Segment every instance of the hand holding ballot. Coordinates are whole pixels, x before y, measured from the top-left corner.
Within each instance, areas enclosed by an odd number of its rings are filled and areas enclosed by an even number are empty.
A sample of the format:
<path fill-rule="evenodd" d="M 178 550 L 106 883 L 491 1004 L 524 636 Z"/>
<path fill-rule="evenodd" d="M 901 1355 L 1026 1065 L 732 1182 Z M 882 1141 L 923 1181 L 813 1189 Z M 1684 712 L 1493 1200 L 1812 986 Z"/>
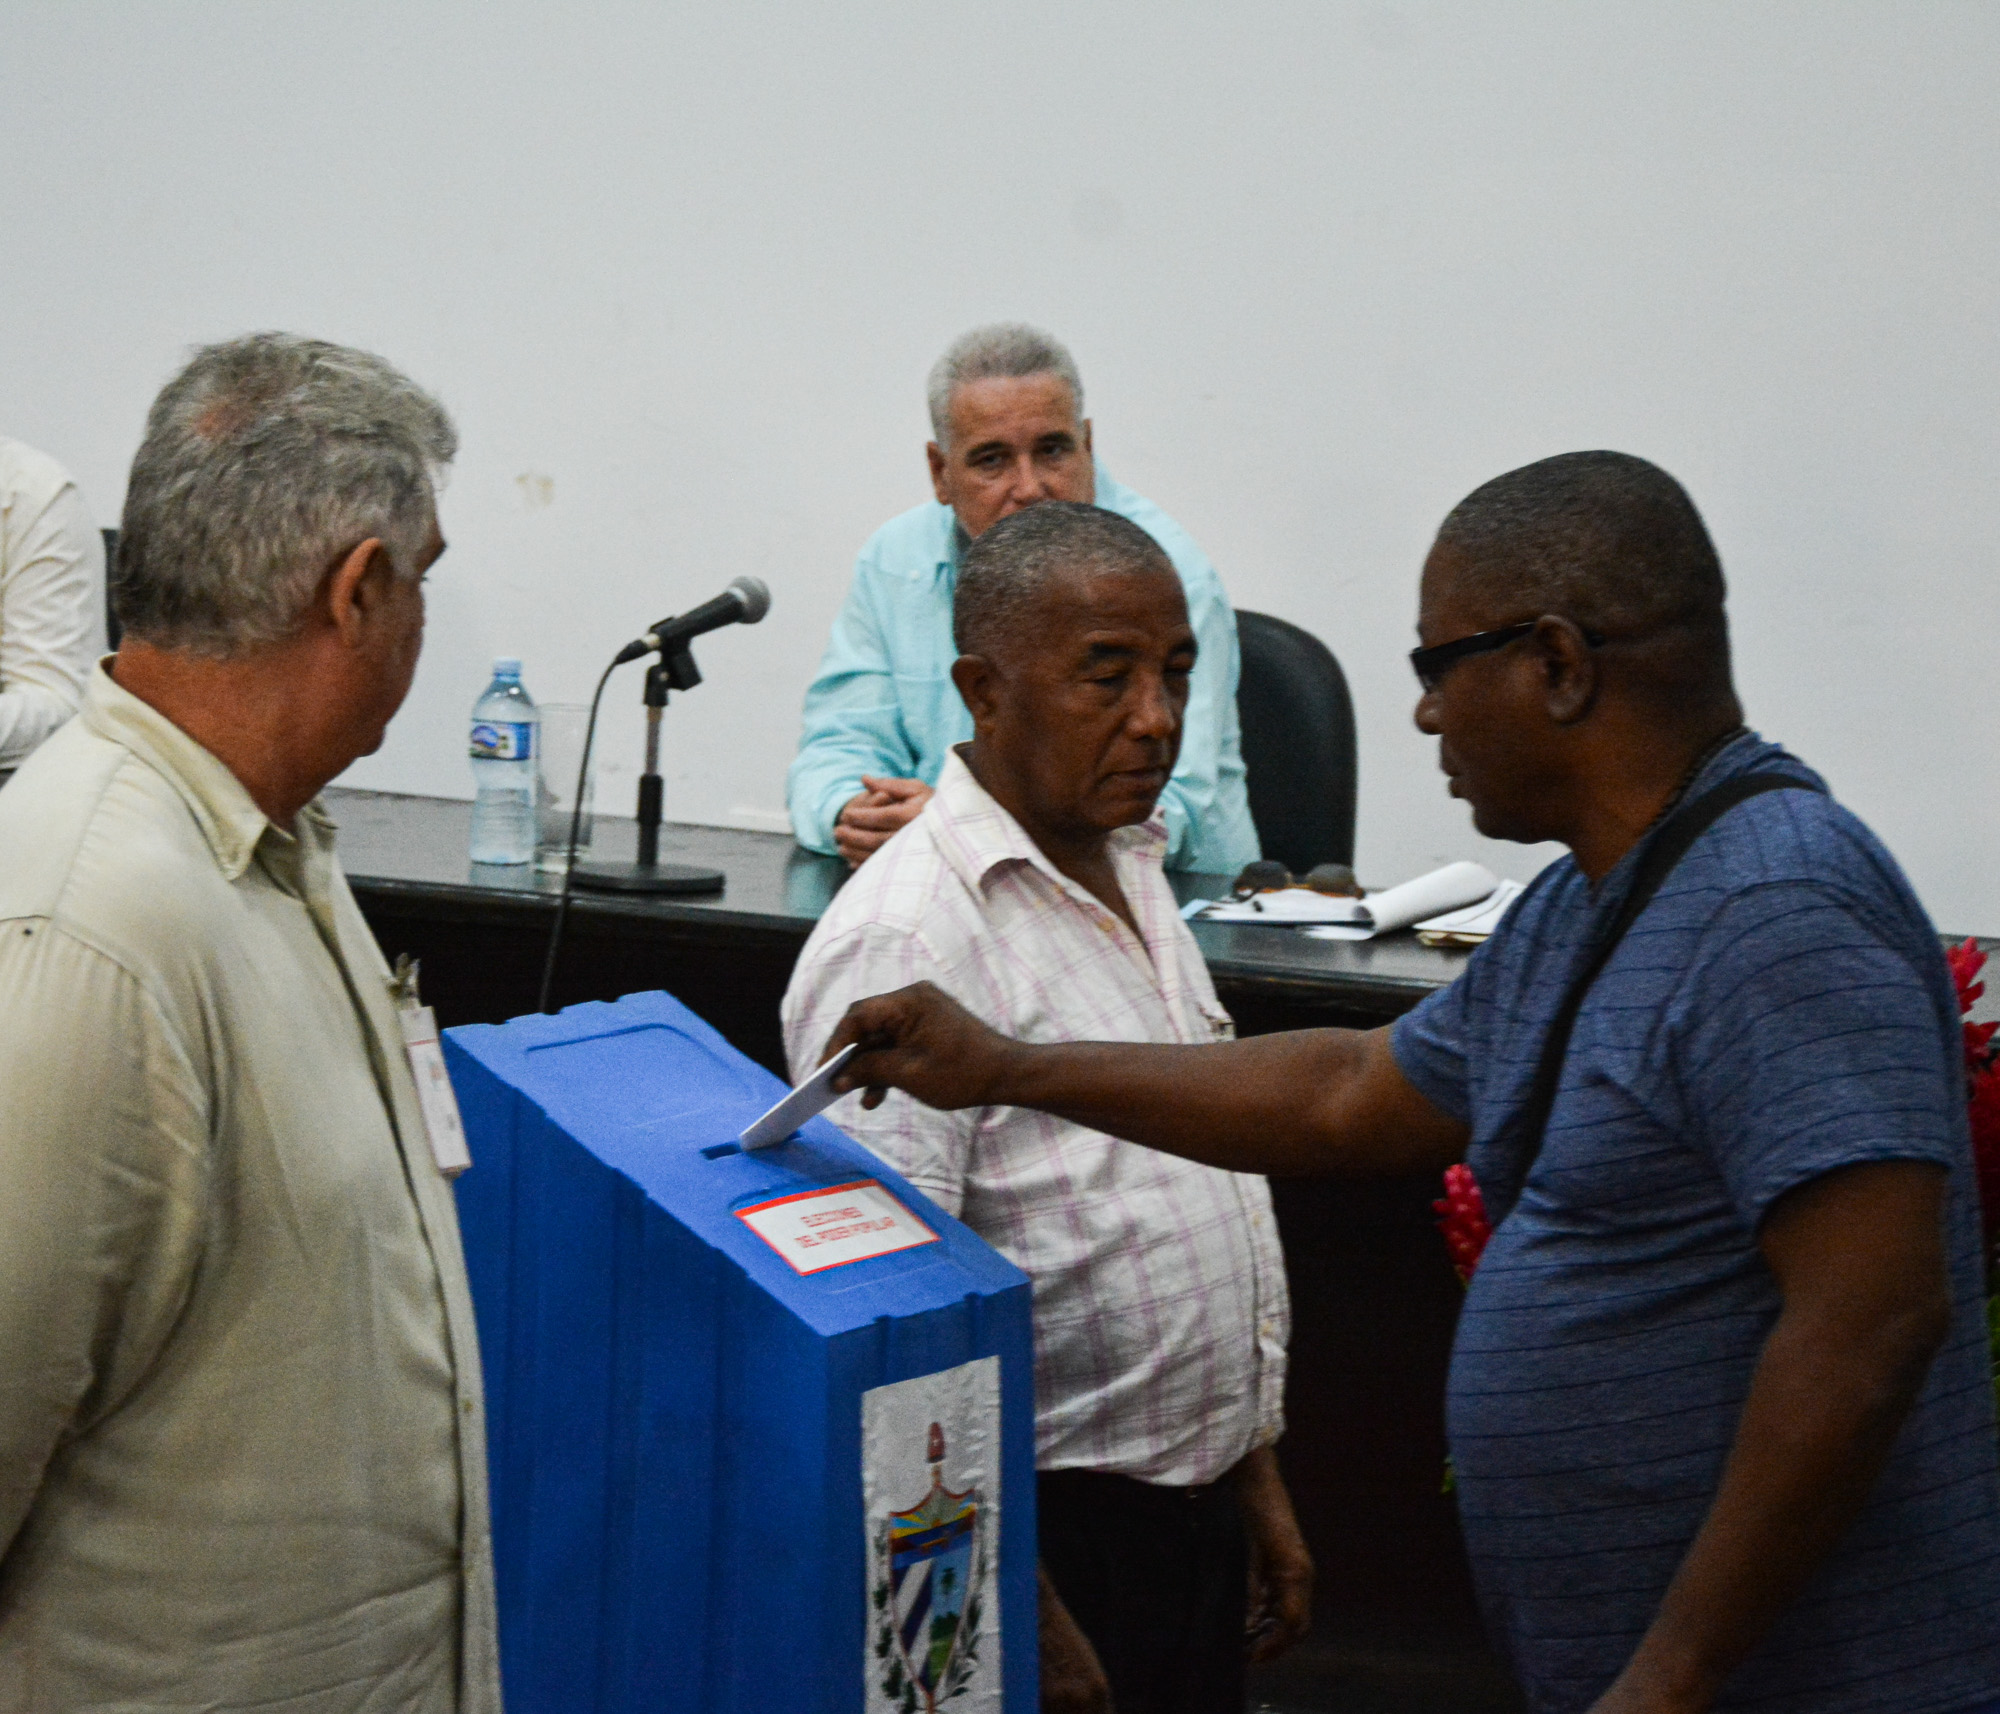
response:
<path fill-rule="evenodd" d="M 747 1150 L 764 1148 L 784 1140 L 840 1096 L 834 1080 L 857 1049 L 850 1046 L 824 1063 L 806 1080 L 789 1092 L 740 1134 L 740 1146 Z"/>
<path fill-rule="evenodd" d="M 1005 1059 L 1023 1045 L 991 1029 L 934 984 L 925 981 L 853 1004 L 840 1022 L 812 1083 L 829 1076 L 836 1095 L 864 1089 L 863 1108 L 879 1108 L 891 1087 L 907 1091 L 928 1106 L 945 1111 L 994 1104 L 993 1092 L 1000 1086 Z M 882 1063 L 865 1074 L 855 1060 L 876 1056 Z"/>

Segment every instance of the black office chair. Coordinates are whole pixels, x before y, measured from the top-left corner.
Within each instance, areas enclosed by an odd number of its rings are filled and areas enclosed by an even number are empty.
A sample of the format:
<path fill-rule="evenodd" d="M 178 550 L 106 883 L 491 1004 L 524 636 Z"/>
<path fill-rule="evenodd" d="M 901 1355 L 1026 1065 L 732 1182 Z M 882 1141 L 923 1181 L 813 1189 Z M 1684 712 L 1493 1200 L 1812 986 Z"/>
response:
<path fill-rule="evenodd" d="M 112 605 L 110 586 L 116 568 L 119 533 L 117 528 L 104 528 L 101 532 L 104 541 L 106 577 L 105 610 L 108 649 L 114 653 L 120 644 L 121 628 Z"/>
<path fill-rule="evenodd" d="M 1357 788 L 1356 737 L 1351 698 L 1339 663 L 1319 640 L 1304 629 L 1272 616 L 1237 610 L 1242 668 L 1237 698 L 1250 807 L 1264 856 L 1301 876 L 1320 862 L 1353 864 Z"/>

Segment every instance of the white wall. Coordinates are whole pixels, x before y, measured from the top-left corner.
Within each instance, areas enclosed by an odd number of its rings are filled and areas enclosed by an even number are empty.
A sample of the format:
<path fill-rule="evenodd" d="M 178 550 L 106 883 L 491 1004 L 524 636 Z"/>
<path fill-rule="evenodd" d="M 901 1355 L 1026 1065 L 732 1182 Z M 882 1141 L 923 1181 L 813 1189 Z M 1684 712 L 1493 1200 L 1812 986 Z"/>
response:
<path fill-rule="evenodd" d="M 110 521 L 146 402 L 189 342 L 278 325 L 378 348 L 441 393 L 463 429 L 426 657 L 408 710 L 353 784 L 462 794 L 464 715 L 495 652 L 521 652 L 539 698 L 580 698 L 610 649 L 746 571 L 772 583 L 772 618 L 705 642 L 706 686 L 670 710 L 669 814 L 774 825 L 802 690 L 862 539 L 923 495 L 921 377 L 943 342 L 974 321 L 1025 316 L 1059 331 L 1079 355 L 1108 465 L 1185 522 L 1222 568 L 1236 603 L 1286 615 L 1325 637 L 1352 676 L 1362 728 L 1361 871 L 1378 882 L 1480 847 L 1408 722 L 1415 567 L 1442 512 L 1485 477 L 1555 450 L 1608 445 L 1652 456 L 1689 483 L 1730 569 L 1741 679 L 1754 722 L 1811 758 L 1900 855 L 1943 925 L 2000 933 L 1993 683 L 2000 249 L 2000 7 L 1911 0 L 1178 4 L 527 5 L 0 2 L 0 425 L 65 459 Z M 636 675 L 615 688 L 609 793 L 626 803 L 639 731 Z M 1501 847 L 1480 854 L 1521 875 L 1544 854 Z"/>

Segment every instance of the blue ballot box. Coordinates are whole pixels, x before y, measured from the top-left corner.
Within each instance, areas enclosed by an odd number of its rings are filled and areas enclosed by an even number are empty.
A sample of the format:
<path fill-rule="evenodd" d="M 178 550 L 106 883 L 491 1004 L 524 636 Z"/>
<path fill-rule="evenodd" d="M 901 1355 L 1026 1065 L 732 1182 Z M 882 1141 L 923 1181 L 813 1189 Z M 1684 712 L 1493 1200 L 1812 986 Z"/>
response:
<path fill-rule="evenodd" d="M 485 1368 L 503 1677 L 510 1714 L 995 1714 L 1037 1706 L 1031 1327 L 1027 1278 L 824 1118 L 772 1148 L 745 1154 L 733 1139 L 784 1087 L 671 997 L 645 994 L 446 1033 L 445 1050 L 474 1160 L 457 1193 Z"/>

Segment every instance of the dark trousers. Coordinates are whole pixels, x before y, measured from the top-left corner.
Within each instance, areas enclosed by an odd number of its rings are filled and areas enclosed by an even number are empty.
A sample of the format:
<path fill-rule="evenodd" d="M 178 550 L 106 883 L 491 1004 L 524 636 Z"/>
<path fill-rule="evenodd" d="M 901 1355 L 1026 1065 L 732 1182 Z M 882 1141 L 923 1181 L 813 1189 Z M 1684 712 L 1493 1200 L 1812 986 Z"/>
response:
<path fill-rule="evenodd" d="M 1039 1536 L 1041 1565 L 1102 1663 L 1111 1687 L 1115 1714 L 1244 1714 L 1247 1538 L 1233 1485 L 1225 1482 L 1194 1489 L 1160 1487 L 1117 1475 L 1063 1469 L 1038 1477 Z"/>

